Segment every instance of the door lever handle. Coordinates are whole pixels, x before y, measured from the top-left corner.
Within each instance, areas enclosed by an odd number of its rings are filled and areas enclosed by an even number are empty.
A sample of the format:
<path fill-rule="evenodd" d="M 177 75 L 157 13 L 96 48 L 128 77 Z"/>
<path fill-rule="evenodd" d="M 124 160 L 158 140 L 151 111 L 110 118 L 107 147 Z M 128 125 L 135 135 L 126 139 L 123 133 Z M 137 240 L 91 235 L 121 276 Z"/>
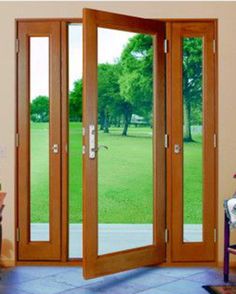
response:
<path fill-rule="evenodd" d="M 97 152 L 102 148 L 106 149 L 107 151 L 109 149 L 108 146 L 104 145 L 99 145 L 97 146 L 99 147 L 95 148 L 95 152 Z"/>

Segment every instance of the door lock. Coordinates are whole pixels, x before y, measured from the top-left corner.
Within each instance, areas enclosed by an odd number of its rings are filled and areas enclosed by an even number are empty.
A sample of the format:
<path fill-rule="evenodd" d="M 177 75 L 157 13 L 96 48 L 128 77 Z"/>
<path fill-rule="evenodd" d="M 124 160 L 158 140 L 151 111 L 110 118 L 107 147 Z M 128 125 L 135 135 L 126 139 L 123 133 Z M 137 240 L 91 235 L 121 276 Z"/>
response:
<path fill-rule="evenodd" d="M 175 144 L 174 147 L 174 152 L 175 154 L 179 154 L 182 150 L 182 149 L 181 145 L 177 144 Z"/>
<path fill-rule="evenodd" d="M 57 144 L 53 144 L 52 148 L 52 152 L 55 154 L 59 153 L 59 145 Z"/>

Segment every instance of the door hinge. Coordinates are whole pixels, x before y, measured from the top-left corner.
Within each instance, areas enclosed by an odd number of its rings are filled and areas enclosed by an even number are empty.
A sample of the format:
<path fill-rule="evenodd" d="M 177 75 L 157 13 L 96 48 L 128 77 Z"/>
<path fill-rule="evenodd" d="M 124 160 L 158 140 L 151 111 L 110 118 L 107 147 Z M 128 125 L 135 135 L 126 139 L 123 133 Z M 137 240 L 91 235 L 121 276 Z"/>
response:
<path fill-rule="evenodd" d="M 16 39 L 15 46 L 16 53 L 19 53 L 20 48 L 19 47 L 19 39 Z"/>
<path fill-rule="evenodd" d="M 16 241 L 19 242 L 20 240 L 20 230 L 18 227 L 16 230 Z"/>
<path fill-rule="evenodd" d="M 214 241 L 216 244 L 217 240 L 217 231 L 215 227 L 214 232 Z"/>
<path fill-rule="evenodd" d="M 86 153 L 86 149 L 84 144 L 82 147 L 82 154 L 84 155 Z"/>
<path fill-rule="evenodd" d="M 65 153 L 68 153 L 68 144 L 65 144 Z"/>
<path fill-rule="evenodd" d="M 215 55 L 216 51 L 216 40 L 213 40 L 213 52 Z"/>
<path fill-rule="evenodd" d="M 169 237 L 169 232 L 167 228 L 165 230 L 165 243 L 168 243 Z"/>
<path fill-rule="evenodd" d="M 83 127 L 82 130 L 82 135 L 85 136 L 85 127 Z"/>
<path fill-rule="evenodd" d="M 19 135 L 20 134 L 16 133 L 15 142 L 16 147 L 18 148 L 19 146 Z"/>
<path fill-rule="evenodd" d="M 164 53 L 168 53 L 168 41 L 166 38 L 164 41 Z"/>
<path fill-rule="evenodd" d="M 217 136 L 218 135 L 214 134 L 213 142 L 214 146 L 214 148 L 217 148 Z"/>
<path fill-rule="evenodd" d="M 169 146 L 169 135 L 167 134 L 165 134 L 164 143 L 165 148 L 168 148 Z"/>

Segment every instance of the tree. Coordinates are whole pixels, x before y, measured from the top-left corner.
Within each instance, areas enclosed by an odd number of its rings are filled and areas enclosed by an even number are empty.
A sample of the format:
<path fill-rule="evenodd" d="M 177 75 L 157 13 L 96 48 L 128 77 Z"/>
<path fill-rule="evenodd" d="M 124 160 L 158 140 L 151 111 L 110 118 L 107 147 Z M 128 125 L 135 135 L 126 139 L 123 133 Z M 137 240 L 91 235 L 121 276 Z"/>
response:
<path fill-rule="evenodd" d="M 118 106 L 120 99 L 120 92 L 118 80 L 119 80 L 119 64 L 111 64 L 105 63 L 107 64 L 99 64 L 98 69 L 98 110 L 100 127 L 105 133 L 109 133 L 109 129 L 110 121 L 112 116 L 117 116 L 119 112 L 119 106 Z"/>
<path fill-rule="evenodd" d="M 187 143 L 193 141 L 192 136 L 191 130 L 191 126 L 194 121 L 200 123 L 201 123 L 202 111 L 202 38 L 184 38 L 183 45 L 183 87 L 184 109 L 184 139 Z"/>
<path fill-rule="evenodd" d="M 70 92 L 69 97 L 69 115 L 70 121 L 82 121 L 82 98 L 83 84 L 82 79 L 78 79 L 80 80 L 75 81 L 73 90 Z"/>
<path fill-rule="evenodd" d="M 122 134 L 127 135 L 128 126 L 131 119 L 132 113 L 145 117 L 145 119 L 150 121 L 152 116 L 151 117 L 153 98 L 153 50 L 152 46 L 153 42 L 152 37 L 148 35 L 138 34 L 131 38 L 130 38 L 128 43 L 122 52 L 120 61 L 121 67 L 121 73 L 119 81 L 120 85 L 120 92 L 121 96 L 126 103 L 127 107 L 124 113 L 124 118 L 125 124 L 124 129 Z"/>
<path fill-rule="evenodd" d="M 31 116 L 31 121 L 36 122 L 48 122 L 49 120 L 49 98 L 46 96 L 37 96 L 31 103 L 31 108 L 30 112 Z"/>

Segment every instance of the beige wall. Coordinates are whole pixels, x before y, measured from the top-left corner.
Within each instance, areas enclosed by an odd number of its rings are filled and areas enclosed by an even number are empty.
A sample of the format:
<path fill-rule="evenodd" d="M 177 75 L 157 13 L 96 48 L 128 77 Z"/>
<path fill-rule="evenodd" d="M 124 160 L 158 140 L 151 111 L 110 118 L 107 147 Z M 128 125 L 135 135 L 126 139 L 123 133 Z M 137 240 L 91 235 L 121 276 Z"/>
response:
<path fill-rule="evenodd" d="M 218 209 L 219 221 L 219 260 L 222 260 L 223 228 L 223 215 L 222 202 L 223 198 L 231 195 L 236 187 L 236 182 L 231 178 L 236 169 L 236 133 L 234 129 L 236 125 L 236 77 L 235 73 L 236 65 L 236 3 L 230 2 L 111 2 L 77 2 L 0 2 L 0 74 L 1 78 L 0 95 L 0 145 L 6 146 L 6 154 L 4 158 L 0 158 L 0 181 L 2 181 L 4 188 L 8 193 L 4 215 L 3 232 L 4 243 L 3 256 L 4 261 L 9 264 L 14 262 L 15 246 L 14 248 L 15 198 L 15 149 L 14 144 L 16 100 L 15 93 L 15 18 L 82 17 L 82 7 L 94 8 L 148 18 L 219 18 L 219 198 Z"/>

